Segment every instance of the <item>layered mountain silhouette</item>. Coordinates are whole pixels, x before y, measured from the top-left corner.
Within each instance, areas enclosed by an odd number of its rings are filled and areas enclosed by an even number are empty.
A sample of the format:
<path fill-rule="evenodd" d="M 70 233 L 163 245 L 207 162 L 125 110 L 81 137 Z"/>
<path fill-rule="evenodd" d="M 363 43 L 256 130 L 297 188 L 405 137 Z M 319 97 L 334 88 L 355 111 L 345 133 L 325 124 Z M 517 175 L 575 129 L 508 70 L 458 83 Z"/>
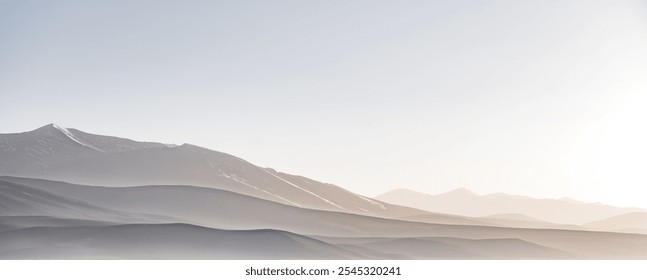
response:
<path fill-rule="evenodd" d="M 647 212 L 633 212 L 631 213 L 623 214 L 615 216 L 602 220 L 588 223 L 583 225 L 584 227 L 594 229 L 601 230 L 622 232 L 637 233 L 647 234 Z"/>
<path fill-rule="evenodd" d="M 510 220 L 523 221 L 540 225 L 547 222 L 556 224 L 571 225 L 583 225 L 591 222 L 609 218 L 618 215 L 634 212 L 645 212 L 646 210 L 635 208 L 626 208 L 616 207 L 599 203 L 585 203 L 570 199 L 539 199 L 523 196 L 511 195 L 499 193 L 486 195 L 478 195 L 464 188 L 460 188 L 449 192 L 436 195 L 425 194 L 405 189 L 397 189 L 375 197 L 377 200 L 400 205 L 405 205 L 433 212 L 475 217 L 482 217 L 487 219 Z"/>
<path fill-rule="evenodd" d="M 439 213 L 390 203 L 356 194 L 334 185 L 257 166 L 234 156 L 187 144 L 180 146 L 95 135 L 54 125 L 48 125 L 30 132 L 0 135 L 0 259 L 643 259 L 647 258 L 647 236 L 630 231 L 634 217 L 611 219 L 599 223 L 610 223 L 621 230 L 598 231 L 588 227 L 564 225 L 519 212 L 462 216 L 447 212 Z"/>

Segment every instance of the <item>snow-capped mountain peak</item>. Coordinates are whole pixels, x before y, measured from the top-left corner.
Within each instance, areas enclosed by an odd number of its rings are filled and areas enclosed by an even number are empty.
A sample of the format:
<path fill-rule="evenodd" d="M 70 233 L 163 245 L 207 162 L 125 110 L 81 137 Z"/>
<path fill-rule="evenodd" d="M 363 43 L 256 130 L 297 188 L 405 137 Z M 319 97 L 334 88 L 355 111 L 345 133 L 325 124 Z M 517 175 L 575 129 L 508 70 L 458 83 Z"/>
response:
<path fill-rule="evenodd" d="M 89 144 L 83 142 L 75 137 L 75 135 L 67 129 L 56 124 L 52 124 L 53 127 L 64 134 L 66 136 L 73 141 L 79 144 L 80 145 L 87 147 L 100 152 L 104 152 L 104 151 L 93 146 Z"/>

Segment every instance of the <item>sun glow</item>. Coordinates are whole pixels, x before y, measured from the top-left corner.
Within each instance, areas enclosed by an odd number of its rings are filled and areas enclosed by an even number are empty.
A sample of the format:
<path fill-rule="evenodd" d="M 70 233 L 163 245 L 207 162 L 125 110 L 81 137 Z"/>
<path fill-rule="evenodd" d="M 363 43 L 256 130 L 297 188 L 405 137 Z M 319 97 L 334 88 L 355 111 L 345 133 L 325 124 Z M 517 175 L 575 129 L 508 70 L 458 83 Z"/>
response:
<path fill-rule="evenodd" d="M 647 120 L 647 112 L 644 108 L 647 103 L 647 95 L 635 94 L 623 99 L 621 98 L 616 99 L 615 109 L 606 114 L 589 124 L 577 145 L 573 149 L 573 153 L 569 163 L 571 170 L 572 185 L 581 192 L 581 197 L 597 200 L 603 197 L 605 202 L 631 206 L 644 205 L 644 195 L 636 195 L 644 192 L 647 185 L 647 179 L 645 175 L 647 168 L 647 131 L 644 127 Z M 626 194 L 629 189 L 632 195 Z M 609 191 L 616 188 L 617 192 Z"/>

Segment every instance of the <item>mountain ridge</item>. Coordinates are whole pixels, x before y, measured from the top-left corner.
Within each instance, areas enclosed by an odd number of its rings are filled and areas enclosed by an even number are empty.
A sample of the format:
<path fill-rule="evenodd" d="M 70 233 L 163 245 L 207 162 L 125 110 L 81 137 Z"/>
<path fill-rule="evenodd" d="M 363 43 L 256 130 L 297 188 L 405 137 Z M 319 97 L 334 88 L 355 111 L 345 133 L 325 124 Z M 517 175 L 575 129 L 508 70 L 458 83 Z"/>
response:
<path fill-rule="evenodd" d="M 123 138 L 88 133 L 74 128 L 64 128 L 55 124 L 49 124 L 34 130 L 20 133 L 0 134 L 0 155 L 4 160 L 0 162 L 0 175 L 36 178 L 90 185 L 115 186 L 164 185 L 189 185 L 222 189 L 294 206 L 325 210 L 347 212 L 377 216 L 404 216 L 424 213 L 425 211 L 382 203 L 331 184 L 324 183 L 304 177 L 279 172 L 269 168 L 260 167 L 233 155 L 186 143 L 179 146 L 153 142 L 141 142 Z"/>

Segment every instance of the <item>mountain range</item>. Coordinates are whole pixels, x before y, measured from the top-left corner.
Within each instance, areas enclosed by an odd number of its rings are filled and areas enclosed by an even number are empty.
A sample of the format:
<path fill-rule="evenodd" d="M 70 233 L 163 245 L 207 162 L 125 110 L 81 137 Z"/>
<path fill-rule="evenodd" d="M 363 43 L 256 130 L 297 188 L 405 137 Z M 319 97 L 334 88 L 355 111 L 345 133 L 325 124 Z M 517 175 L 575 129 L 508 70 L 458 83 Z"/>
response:
<path fill-rule="evenodd" d="M 647 258 L 647 235 L 636 234 L 642 214 L 626 217 L 610 215 L 597 223 L 598 212 L 592 211 L 590 223 L 573 225 L 531 215 L 516 208 L 514 212 L 484 211 L 477 215 L 453 212 L 451 207 L 435 211 L 408 203 L 391 203 L 387 197 L 369 198 L 334 185 L 257 166 L 237 157 L 188 144 L 172 145 L 96 135 L 51 124 L 29 132 L 0 134 L 0 259 L 643 259 Z"/>
<path fill-rule="evenodd" d="M 583 225 L 625 214 L 637 212 L 643 212 L 647 213 L 645 209 L 616 207 L 599 203 L 586 203 L 570 199 L 538 199 L 529 197 L 499 193 L 484 195 L 478 195 L 464 188 L 460 188 L 452 191 L 436 195 L 427 194 L 405 189 L 397 189 L 375 197 L 378 200 L 390 203 L 412 207 L 432 212 L 438 212 L 471 217 L 478 217 L 535 222 L 547 222 L 556 224 L 575 225 Z M 647 229 L 647 225 L 643 225 L 644 229 Z"/>

